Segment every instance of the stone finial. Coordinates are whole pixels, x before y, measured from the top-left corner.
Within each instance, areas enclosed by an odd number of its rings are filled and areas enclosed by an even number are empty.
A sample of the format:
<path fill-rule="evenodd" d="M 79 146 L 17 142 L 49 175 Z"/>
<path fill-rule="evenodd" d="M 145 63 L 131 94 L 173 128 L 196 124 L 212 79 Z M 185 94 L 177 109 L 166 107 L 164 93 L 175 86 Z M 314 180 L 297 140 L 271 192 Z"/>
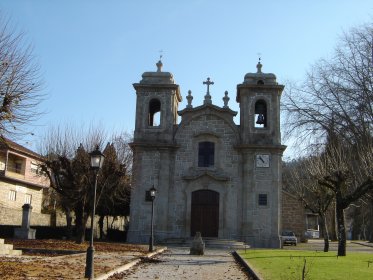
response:
<path fill-rule="evenodd" d="M 228 103 L 230 99 L 228 96 L 228 91 L 225 91 L 225 96 L 221 99 L 223 99 L 224 104 L 223 108 L 229 108 Z"/>
<path fill-rule="evenodd" d="M 163 62 L 162 64 L 161 58 L 156 64 L 157 68 L 157 72 L 162 72 Z"/>
<path fill-rule="evenodd" d="M 192 104 L 193 96 L 190 94 L 192 93 L 191 90 L 188 90 L 188 94 L 186 98 L 188 103 L 186 107 L 187 108 L 193 108 Z"/>
<path fill-rule="evenodd" d="M 261 61 L 260 57 L 258 63 L 256 67 L 257 67 L 257 73 L 262 73 L 261 70 L 262 66 Z"/>
<path fill-rule="evenodd" d="M 207 90 L 204 101 L 204 104 L 212 104 L 211 98 L 209 90 L 209 86 L 214 84 L 214 82 L 209 80 L 211 79 L 208 76 L 207 81 L 204 81 L 203 84 L 207 85 Z"/>

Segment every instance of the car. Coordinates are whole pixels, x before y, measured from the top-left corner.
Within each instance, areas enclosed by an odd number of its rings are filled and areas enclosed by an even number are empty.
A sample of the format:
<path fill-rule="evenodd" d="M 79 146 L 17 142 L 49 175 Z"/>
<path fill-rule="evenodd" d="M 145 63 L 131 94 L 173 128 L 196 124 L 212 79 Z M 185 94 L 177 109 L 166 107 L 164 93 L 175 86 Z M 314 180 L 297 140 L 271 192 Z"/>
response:
<path fill-rule="evenodd" d="M 296 246 L 297 244 L 297 238 L 294 233 L 293 231 L 289 230 L 283 230 L 281 234 L 281 240 L 283 245 L 292 245 Z"/>

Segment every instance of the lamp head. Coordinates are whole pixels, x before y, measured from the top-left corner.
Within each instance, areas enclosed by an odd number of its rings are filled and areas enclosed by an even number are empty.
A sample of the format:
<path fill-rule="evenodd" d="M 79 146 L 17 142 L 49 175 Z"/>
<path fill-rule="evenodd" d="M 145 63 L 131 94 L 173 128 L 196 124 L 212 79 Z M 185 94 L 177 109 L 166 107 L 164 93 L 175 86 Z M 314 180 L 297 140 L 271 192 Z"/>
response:
<path fill-rule="evenodd" d="M 93 170 L 97 170 L 101 169 L 104 161 L 105 156 L 103 155 L 99 149 L 99 146 L 97 145 L 95 150 L 90 153 L 89 152 L 90 158 L 90 165 Z"/>

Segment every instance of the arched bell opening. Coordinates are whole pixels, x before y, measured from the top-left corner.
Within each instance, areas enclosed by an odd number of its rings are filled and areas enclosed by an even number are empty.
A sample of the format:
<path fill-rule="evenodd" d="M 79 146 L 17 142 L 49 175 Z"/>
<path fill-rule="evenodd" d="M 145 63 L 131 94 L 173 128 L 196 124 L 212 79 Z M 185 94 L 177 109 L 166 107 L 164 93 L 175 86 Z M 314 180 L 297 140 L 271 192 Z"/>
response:
<path fill-rule="evenodd" d="M 266 128 L 267 126 L 267 106 L 265 101 L 263 100 L 258 100 L 255 104 L 255 111 L 254 126 L 257 128 Z"/>
<path fill-rule="evenodd" d="M 157 99 L 152 99 L 149 103 L 148 126 L 160 126 L 161 118 L 161 102 Z"/>

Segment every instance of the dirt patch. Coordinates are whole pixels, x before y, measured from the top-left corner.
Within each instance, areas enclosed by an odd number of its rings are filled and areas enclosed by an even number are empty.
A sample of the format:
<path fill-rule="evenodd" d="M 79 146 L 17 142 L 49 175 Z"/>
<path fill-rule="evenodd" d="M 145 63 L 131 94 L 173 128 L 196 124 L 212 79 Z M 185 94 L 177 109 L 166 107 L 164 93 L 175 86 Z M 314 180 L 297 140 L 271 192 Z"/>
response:
<path fill-rule="evenodd" d="M 32 255 L 12 256 L 0 256 L 0 279 L 14 280 L 29 279 L 40 279 L 44 280 L 49 279 L 84 279 L 86 257 L 85 253 L 76 254 L 62 255 L 59 256 L 44 254 L 38 256 Z M 133 260 L 135 258 L 144 256 L 147 252 L 147 246 L 135 245 L 119 243 L 95 242 L 94 269 L 96 277 L 106 273 Z M 89 243 L 77 244 L 71 241 L 51 240 L 6 240 L 6 243 L 13 244 L 15 248 L 41 249 L 50 251 L 57 250 L 60 252 L 64 250 L 69 251 L 86 251 Z"/>

